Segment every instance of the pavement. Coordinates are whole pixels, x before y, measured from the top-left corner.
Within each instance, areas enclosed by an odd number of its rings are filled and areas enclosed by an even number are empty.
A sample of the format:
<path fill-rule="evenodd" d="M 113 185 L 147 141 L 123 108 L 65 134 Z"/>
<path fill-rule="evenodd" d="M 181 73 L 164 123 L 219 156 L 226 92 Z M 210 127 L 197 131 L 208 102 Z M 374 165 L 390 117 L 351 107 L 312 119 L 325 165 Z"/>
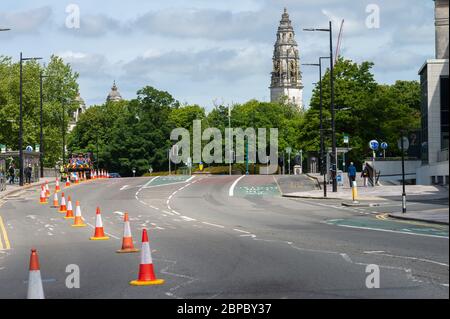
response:
<path fill-rule="evenodd" d="M 74 200 L 80 200 L 83 214 L 89 226 L 84 228 L 74 228 L 53 208 L 38 203 L 39 195 L 37 187 L 24 190 L 0 205 L 0 217 L 4 226 L 0 233 L 0 298 L 24 298 L 26 294 L 30 248 L 38 248 L 45 294 L 49 298 L 173 298 L 179 299 L 216 298 L 449 298 L 449 253 L 448 226 L 393 219 L 386 214 L 395 202 L 386 199 L 381 207 L 343 207 L 339 200 L 329 200 L 282 197 L 279 179 L 275 176 L 204 176 L 127 178 L 89 181 L 62 190 Z M 114 251 L 120 248 L 123 229 L 123 212 L 129 212 L 132 232 L 136 247 L 140 245 L 141 228 L 148 228 L 156 276 L 167 281 L 161 286 L 135 287 L 128 284 L 130 280 L 136 279 L 140 260 L 139 254 L 118 254 Z M 104 226 L 111 239 L 97 242 L 89 240 L 95 223 L 95 210 L 97 206 L 101 208 Z M 380 270 L 380 288 L 370 290 L 366 285 L 368 265 L 377 265 Z M 80 288 L 69 289 L 66 285 L 69 265 L 78 265 L 80 273 Z M 411 210 L 434 207 L 443 207 L 445 203 L 438 201 L 431 203 L 411 203 Z M 299 182 L 286 180 L 282 184 L 290 184 Z M 10 245 L 5 245 L 6 235 Z"/>
<path fill-rule="evenodd" d="M 401 201 L 402 185 L 384 185 L 386 186 L 368 187 L 357 187 L 357 201 L 352 202 L 352 192 L 350 187 L 339 187 L 337 192 L 331 192 L 331 186 L 329 187 L 326 199 L 323 195 L 323 190 L 314 190 L 282 193 L 286 197 L 302 198 L 317 199 L 342 200 L 342 205 L 355 207 L 372 206 L 378 206 L 379 202 L 392 201 Z M 421 185 L 406 185 L 407 202 L 446 200 L 448 201 L 449 195 L 447 187 Z M 389 213 L 391 217 L 405 219 L 447 224 L 449 223 L 449 211 L 448 207 L 429 210 L 411 211 L 407 211 L 407 213 L 403 214 L 400 207 L 398 212 Z"/>
<path fill-rule="evenodd" d="M 2 191 L 0 191 L 0 200 L 3 198 L 7 197 L 23 190 L 39 186 L 47 180 L 49 184 L 50 185 L 55 183 L 55 178 L 53 177 L 43 177 L 45 178 L 41 178 L 41 181 L 32 183 L 30 184 L 26 184 L 23 186 L 18 185 L 20 184 L 11 184 L 7 183 L 6 186 L 6 190 Z"/>

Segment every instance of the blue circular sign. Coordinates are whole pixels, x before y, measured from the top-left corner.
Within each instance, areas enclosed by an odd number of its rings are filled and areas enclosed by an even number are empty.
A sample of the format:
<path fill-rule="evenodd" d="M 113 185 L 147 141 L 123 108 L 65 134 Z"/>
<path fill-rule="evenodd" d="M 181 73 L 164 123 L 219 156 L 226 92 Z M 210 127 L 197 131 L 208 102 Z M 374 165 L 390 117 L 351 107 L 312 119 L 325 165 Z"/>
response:
<path fill-rule="evenodd" d="M 379 146 L 379 144 L 377 140 L 371 140 L 369 143 L 369 147 L 373 150 L 377 150 Z"/>
<path fill-rule="evenodd" d="M 388 144 L 386 142 L 382 142 L 381 144 L 381 148 L 384 150 L 388 148 Z"/>
<path fill-rule="evenodd" d="M 27 146 L 26 149 L 27 152 L 32 152 L 33 150 L 32 146 Z"/>

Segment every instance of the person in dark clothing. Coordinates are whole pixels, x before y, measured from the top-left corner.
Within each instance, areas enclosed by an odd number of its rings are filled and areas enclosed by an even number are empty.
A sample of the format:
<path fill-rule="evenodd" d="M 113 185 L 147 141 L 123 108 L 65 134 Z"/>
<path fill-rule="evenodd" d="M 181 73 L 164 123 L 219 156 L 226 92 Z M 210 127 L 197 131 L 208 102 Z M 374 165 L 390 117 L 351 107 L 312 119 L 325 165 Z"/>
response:
<path fill-rule="evenodd" d="M 29 184 L 31 183 L 32 169 L 32 168 L 31 164 L 28 164 L 28 167 L 25 169 L 26 183 Z"/>
<path fill-rule="evenodd" d="M 348 174 L 350 185 L 351 188 L 353 185 L 353 181 L 357 180 L 356 179 L 356 167 L 355 167 L 353 162 L 351 162 L 348 168 Z"/>
<path fill-rule="evenodd" d="M 368 182 L 369 174 L 369 168 L 367 163 L 366 163 L 363 170 L 361 174 L 362 179 L 363 177 L 364 183 L 364 187 L 367 187 L 368 183 L 366 182 Z"/>
<path fill-rule="evenodd" d="M 15 169 L 14 164 L 11 164 L 8 169 L 9 177 L 10 177 L 9 184 L 14 184 L 15 176 Z"/>

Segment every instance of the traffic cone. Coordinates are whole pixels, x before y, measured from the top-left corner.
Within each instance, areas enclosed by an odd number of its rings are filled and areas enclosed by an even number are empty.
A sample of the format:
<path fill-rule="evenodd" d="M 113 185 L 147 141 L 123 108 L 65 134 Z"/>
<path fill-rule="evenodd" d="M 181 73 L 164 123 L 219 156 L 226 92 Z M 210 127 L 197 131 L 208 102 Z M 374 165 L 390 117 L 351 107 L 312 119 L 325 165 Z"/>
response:
<path fill-rule="evenodd" d="M 66 213 L 67 211 L 66 203 L 64 193 L 63 191 L 62 193 L 60 205 L 59 212 L 62 213 Z"/>
<path fill-rule="evenodd" d="M 45 299 L 40 271 L 39 261 L 36 249 L 31 249 L 30 264 L 29 269 L 28 286 L 27 299 Z"/>
<path fill-rule="evenodd" d="M 96 221 L 95 232 L 93 237 L 90 237 L 90 240 L 106 240 L 111 239 L 107 236 L 105 236 L 104 231 L 101 215 L 99 206 L 98 208 L 97 206 L 96 215 Z"/>
<path fill-rule="evenodd" d="M 53 205 L 50 207 L 56 208 L 60 207 L 59 206 L 58 196 L 56 192 L 54 194 Z"/>
<path fill-rule="evenodd" d="M 57 177 L 56 180 L 55 192 L 60 192 L 61 189 L 60 188 L 59 181 Z"/>
<path fill-rule="evenodd" d="M 40 199 L 40 204 L 44 204 L 48 203 L 46 195 L 45 186 L 43 185 L 41 186 Z"/>
<path fill-rule="evenodd" d="M 79 184 L 79 178 L 78 173 L 76 173 L 75 178 L 75 184 Z"/>
<path fill-rule="evenodd" d="M 81 210 L 80 206 L 79 201 L 76 201 L 76 209 L 74 223 L 72 226 L 73 227 L 86 227 L 86 224 L 84 224 L 83 219 L 81 214 Z"/>
<path fill-rule="evenodd" d="M 47 198 L 50 197 L 50 193 L 51 194 L 49 189 L 48 182 L 49 181 L 45 181 L 45 186 L 46 196 Z"/>
<path fill-rule="evenodd" d="M 139 250 L 134 247 L 130 227 L 129 217 L 127 211 L 124 215 L 124 228 L 122 244 L 122 248 L 119 250 L 117 250 L 117 253 L 127 253 L 138 252 Z"/>
<path fill-rule="evenodd" d="M 68 219 L 72 219 L 74 218 L 73 211 L 72 207 L 71 198 L 72 197 L 68 196 L 67 209 L 66 216 L 63 218 Z"/>
<path fill-rule="evenodd" d="M 71 183 L 70 185 L 70 179 L 68 175 L 66 179 L 65 187 L 70 187 Z"/>
<path fill-rule="evenodd" d="M 138 286 L 155 285 L 159 285 L 164 283 L 164 279 L 157 279 L 154 273 L 154 269 L 152 261 L 151 252 L 147 233 L 147 229 L 143 229 L 142 236 L 141 262 L 139 268 L 138 279 L 130 282 L 131 285 Z"/>

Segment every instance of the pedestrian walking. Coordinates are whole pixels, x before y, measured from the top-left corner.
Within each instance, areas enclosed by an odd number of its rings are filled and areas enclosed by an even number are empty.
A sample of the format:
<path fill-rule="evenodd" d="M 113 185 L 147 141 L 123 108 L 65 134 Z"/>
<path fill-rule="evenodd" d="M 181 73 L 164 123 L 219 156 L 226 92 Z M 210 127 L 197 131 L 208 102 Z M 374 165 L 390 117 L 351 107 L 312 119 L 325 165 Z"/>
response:
<path fill-rule="evenodd" d="M 356 167 L 355 167 L 353 162 L 350 162 L 350 164 L 348 168 L 348 175 L 350 186 L 351 188 L 353 185 L 353 183 L 356 179 Z"/>
<path fill-rule="evenodd" d="M 10 165 L 8 169 L 9 179 L 10 177 L 9 181 L 9 184 L 14 184 L 15 176 L 15 168 L 13 163 L 11 164 Z"/>
<path fill-rule="evenodd" d="M 29 165 L 28 163 L 28 167 L 25 170 L 26 182 L 27 184 L 31 184 L 32 168 L 31 162 Z"/>
<path fill-rule="evenodd" d="M 363 178 L 364 186 L 365 187 L 367 187 L 368 183 L 369 173 L 369 168 L 367 162 L 364 166 L 364 167 L 361 173 L 361 177 Z"/>

